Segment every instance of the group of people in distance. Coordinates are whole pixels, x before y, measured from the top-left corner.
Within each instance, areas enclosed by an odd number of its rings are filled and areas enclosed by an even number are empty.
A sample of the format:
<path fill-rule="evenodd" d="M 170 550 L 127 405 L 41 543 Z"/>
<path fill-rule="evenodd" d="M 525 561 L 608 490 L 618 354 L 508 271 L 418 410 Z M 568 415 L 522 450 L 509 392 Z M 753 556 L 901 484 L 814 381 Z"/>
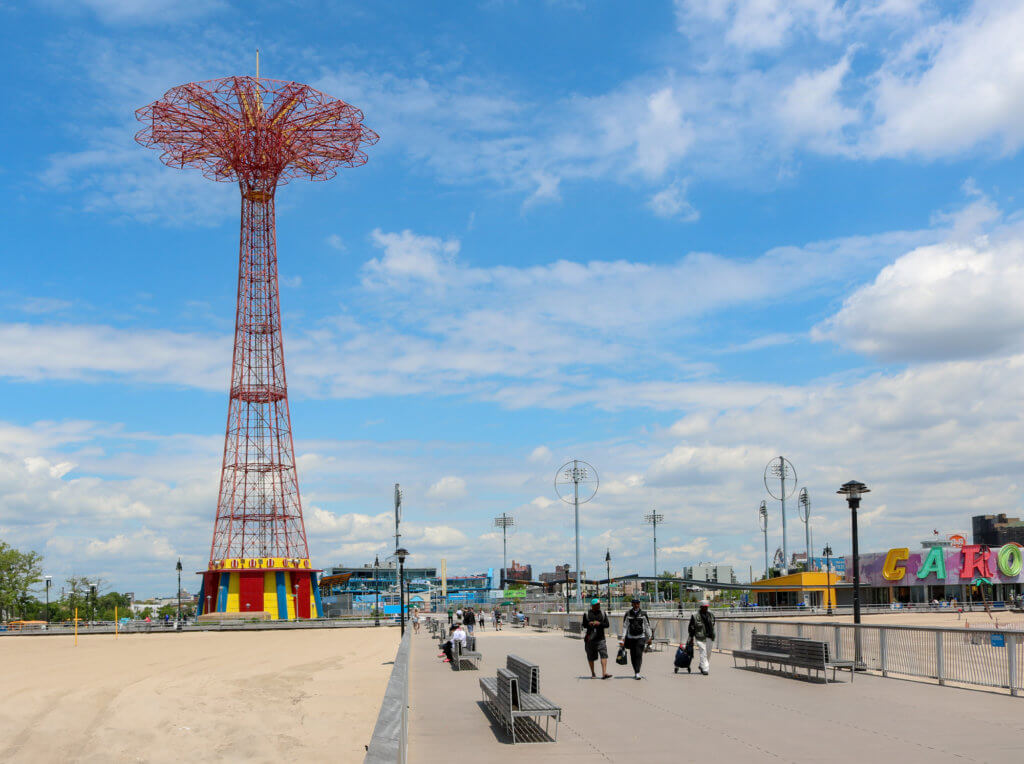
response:
<path fill-rule="evenodd" d="M 623 618 L 619 641 L 620 652 L 628 653 L 636 681 L 642 679 L 641 670 L 644 652 L 652 643 L 654 634 L 648 614 L 640 606 L 640 600 L 634 597 Z M 590 608 L 582 617 L 585 650 L 592 678 L 597 678 L 595 663 L 600 660 L 603 679 L 611 678 L 608 668 L 608 654 L 606 631 L 611 629 L 608 614 L 602 611 L 600 599 L 592 598 Z M 709 609 L 709 601 L 700 602 L 699 610 L 691 616 L 688 627 L 688 641 L 678 647 L 692 657 L 696 651 L 700 674 L 709 675 L 709 662 L 710 644 L 715 638 L 715 618 Z M 447 640 L 441 645 L 445 662 L 453 661 L 454 643 L 458 642 L 464 650 L 477 625 L 483 626 L 487 615 L 468 606 L 465 610 L 448 608 L 448 622 L 451 629 Z M 492 616 L 496 630 L 500 630 L 502 617 L 499 609 L 495 607 Z M 687 659 L 685 668 L 692 673 Z M 623 657 L 619 662 L 626 663 Z"/>
<path fill-rule="evenodd" d="M 653 630 L 647 612 L 641 609 L 639 599 L 634 598 L 623 618 L 619 641 L 620 651 L 628 652 L 635 679 L 642 680 L 641 669 L 644 653 L 653 640 Z M 601 604 L 599 598 L 593 598 L 590 609 L 582 617 L 582 627 L 585 631 L 584 644 L 592 678 L 596 678 L 595 663 L 600 659 L 603 679 L 612 678 L 607 668 L 608 654 L 605 630 L 611 628 L 608 615 L 601 610 Z M 680 650 L 689 650 L 692 656 L 694 648 L 698 654 L 698 666 L 701 674 L 707 676 L 709 672 L 709 642 L 715 639 L 715 617 L 709 610 L 709 604 L 706 600 L 701 602 L 698 612 L 692 615 L 688 627 L 689 642 L 679 645 Z"/>

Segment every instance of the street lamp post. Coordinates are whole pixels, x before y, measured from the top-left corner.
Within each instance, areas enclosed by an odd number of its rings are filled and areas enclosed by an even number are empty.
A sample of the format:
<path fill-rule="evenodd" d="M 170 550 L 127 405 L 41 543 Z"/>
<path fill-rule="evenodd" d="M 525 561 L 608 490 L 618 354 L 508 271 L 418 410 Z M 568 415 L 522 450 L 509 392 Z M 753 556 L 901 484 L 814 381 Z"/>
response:
<path fill-rule="evenodd" d="M 767 533 L 768 521 L 768 513 L 766 501 L 762 500 L 758 511 L 759 519 L 759 524 L 764 537 L 765 580 L 769 578 Z"/>
<path fill-rule="evenodd" d="M 854 594 L 853 595 L 855 634 L 855 667 L 859 670 L 866 670 L 862 659 L 860 623 L 861 623 L 859 551 L 857 517 L 857 513 L 862 495 L 871 491 L 865 484 L 855 481 L 848 481 L 838 490 L 836 494 L 845 495 L 851 512 L 852 554 Z"/>
<path fill-rule="evenodd" d="M 375 595 L 374 618 L 374 625 L 378 627 L 380 626 L 379 612 L 379 587 L 378 578 L 379 556 L 375 556 L 374 567 L 374 585 Z"/>
<path fill-rule="evenodd" d="M 52 584 L 52 576 L 47 575 L 45 578 L 45 594 L 46 598 L 45 619 L 48 625 L 49 621 L 49 591 Z"/>
<path fill-rule="evenodd" d="M 177 579 L 178 583 L 177 592 L 177 621 L 179 625 L 181 622 L 181 575 L 183 568 L 180 557 L 176 563 Z"/>
<path fill-rule="evenodd" d="M 663 521 L 664 516 L 656 511 L 652 511 L 644 516 L 645 522 L 652 524 L 653 536 L 653 556 L 654 574 L 655 578 L 654 583 L 654 602 L 658 602 L 659 589 L 658 585 L 657 546 L 657 542 L 656 531 L 658 523 Z"/>
<path fill-rule="evenodd" d="M 211 612 L 211 595 L 207 595 L 206 598 L 207 604 L 205 613 L 208 614 Z"/>
<path fill-rule="evenodd" d="M 566 601 L 565 606 L 567 617 L 569 612 L 569 570 L 570 568 L 569 563 L 565 563 L 564 566 L 565 579 L 565 583 L 564 592 Z"/>
<path fill-rule="evenodd" d="M 833 553 L 832 547 L 828 544 L 823 548 L 823 555 L 826 559 L 827 571 L 827 615 L 833 615 L 832 600 L 831 571 L 831 557 Z"/>
<path fill-rule="evenodd" d="M 97 587 L 94 583 L 90 587 L 91 612 L 93 625 L 95 624 L 95 615 L 97 592 Z"/>
<path fill-rule="evenodd" d="M 605 557 L 607 572 L 607 582 L 606 589 L 608 613 L 610 615 L 612 609 L 611 602 L 611 597 L 610 586 L 611 584 L 610 567 L 611 558 L 610 553 L 610 549 L 606 548 L 606 559 Z"/>
<path fill-rule="evenodd" d="M 404 561 L 409 554 L 407 550 L 403 548 L 396 549 L 395 554 L 399 562 L 399 589 L 400 611 L 400 633 L 404 637 L 405 629 L 405 610 L 404 587 Z"/>

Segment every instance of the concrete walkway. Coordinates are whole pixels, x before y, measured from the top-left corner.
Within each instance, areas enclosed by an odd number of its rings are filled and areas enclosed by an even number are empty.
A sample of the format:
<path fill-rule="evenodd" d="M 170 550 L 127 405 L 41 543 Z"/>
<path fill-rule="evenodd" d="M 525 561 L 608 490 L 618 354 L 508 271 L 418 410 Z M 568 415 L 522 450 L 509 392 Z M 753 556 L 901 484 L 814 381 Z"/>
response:
<path fill-rule="evenodd" d="M 610 659 L 611 680 L 591 680 L 581 640 L 565 638 L 559 633 L 507 629 L 478 633 L 478 648 L 484 655 L 480 671 L 453 671 L 437 657 L 436 640 L 422 633 L 413 639 L 410 673 L 410 762 L 424 764 L 450 759 L 495 762 L 545 761 L 604 762 L 748 761 L 759 760 L 852 762 L 991 761 L 1017 759 L 1024 748 L 1024 698 L 862 675 L 852 682 L 845 671 L 839 684 L 824 684 L 735 668 L 730 654 L 713 653 L 710 677 L 672 673 L 674 647 L 646 655 L 642 682 Z M 486 713 L 480 699 L 478 677 L 493 675 L 511 652 L 541 665 L 541 692 L 565 709 L 557 741 L 512 744 L 504 729 Z"/>

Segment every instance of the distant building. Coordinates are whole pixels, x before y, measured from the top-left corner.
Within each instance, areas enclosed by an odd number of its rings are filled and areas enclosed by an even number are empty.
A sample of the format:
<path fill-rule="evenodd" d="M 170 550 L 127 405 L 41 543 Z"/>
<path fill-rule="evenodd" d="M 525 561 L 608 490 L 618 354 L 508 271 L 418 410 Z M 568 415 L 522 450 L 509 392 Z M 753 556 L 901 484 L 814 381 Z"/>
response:
<path fill-rule="evenodd" d="M 532 581 L 532 566 L 528 564 L 519 563 L 513 559 L 511 566 L 503 571 L 503 582 L 512 581 Z"/>
<path fill-rule="evenodd" d="M 984 544 L 990 546 L 1002 546 L 1007 543 L 1012 542 L 1024 544 L 1024 523 L 1018 517 L 1008 518 L 1006 514 L 972 516 L 972 532 L 974 544 Z"/>
<path fill-rule="evenodd" d="M 697 581 L 724 584 L 737 584 L 738 580 L 731 565 L 707 563 L 700 563 L 696 565 L 684 567 L 681 578 Z"/>
<path fill-rule="evenodd" d="M 576 575 L 568 565 L 556 565 L 554 573 L 542 573 L 539 577 L 539 581 L 545 583 L 564 583 L 567 578 L 571 581 L 575 581 Z"/>

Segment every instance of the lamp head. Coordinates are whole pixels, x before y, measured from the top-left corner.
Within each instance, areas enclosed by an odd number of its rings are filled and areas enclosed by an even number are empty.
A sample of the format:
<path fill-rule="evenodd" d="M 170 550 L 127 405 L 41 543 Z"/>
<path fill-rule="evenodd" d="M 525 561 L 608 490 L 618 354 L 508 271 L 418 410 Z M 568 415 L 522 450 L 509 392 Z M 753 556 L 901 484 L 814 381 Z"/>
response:
<path fill-rule="evenodd" d="M 606 563 L 611 561 L 610 550 L 606 550 L 606 555 L 605 559 Z"/>
<path fill-rule="evenodd" d="M 870 492 L 870 489 L 864 484 L 858 481 L 847 481 L 837 492 L 837 494 L 844 495 L 849 499 L 856 499 L 865 493 Z"/>
<path fill-rule="evenodd" d="M 176 569 L 179 573 L 183 570 L 183 566 L 180 558 L 179 558 L 176 564 Z"/>
<path fill-rule="evenodd" d="M 409 553 L 406 549 L 400 548 L 395 550 L 395 555 L 398 559 L 400 563 L 404 564 L 404 562 Z"/>

